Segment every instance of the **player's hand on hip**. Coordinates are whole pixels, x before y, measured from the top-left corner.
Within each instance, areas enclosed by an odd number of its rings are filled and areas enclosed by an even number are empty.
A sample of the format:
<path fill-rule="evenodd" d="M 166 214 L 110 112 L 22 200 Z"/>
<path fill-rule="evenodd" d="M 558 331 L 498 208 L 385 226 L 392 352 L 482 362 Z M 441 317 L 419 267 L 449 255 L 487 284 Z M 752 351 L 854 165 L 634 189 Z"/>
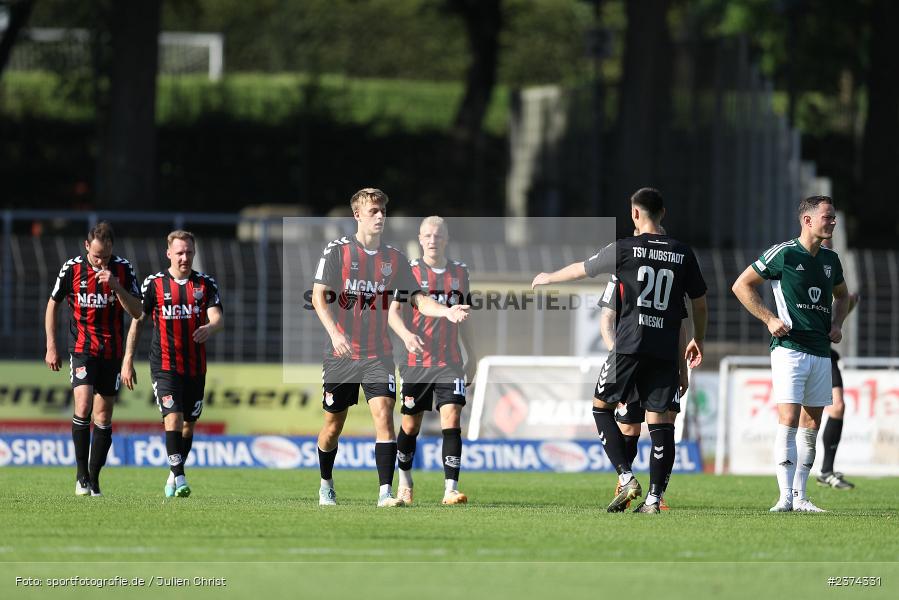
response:
<path fill-rule="evenodd" d="M 537 274 L 533 280 L 531 285 L 532 289 L 536 288 L 538 286 L 543 285 L 547 285 L 551 283 L 549 273 L 542 272 Z"/>
<path fill-rule="evenodd" d="M 59 371 L 61 366 L 61 360 L 58 353 L 56 349 L 49 349 L 46 353 L 45 358 L 45 362 L 49 368 L 53 371 Z"/>
<path fill-rule="evenodd" d="M 841 327 L 835 324 L 833 324 L 829 333 L 829 339 L 834 343 L 839 343 L 843 338 Z"/>
<path fill-rule="evenodd" d="M 701 364 L 703 357 L 703 342 L 699 342 L 693 339 L 687 345 L 685 353 L 685 358 L 689 368 L 696 368 Z"/>
<path fill-rule="evenodd" d="M 766 324 L 771 335 L 775 337 L 781 337 L 786 335 L 791 329 L 791 327 L 787 325 L 780 319 L 776 317 L 772 317 Z"/>
<path fill-rule="evenodd" d="M 424 344 L 422 339 L 417 335 L 413 334 L 404 339 L 404 343 L 405 347 L 408 352 L 413 353 L 417 355 L 422 354 L 424 350 Z"/>
<path fill-rule="evenodd" d="M 454 323 L 460 323 L 468 318 L 469 314 L 470 305 L 455 305 L 450 307 L 446 315 L 446 319 Z"/>
<path fill-rule="evenodd" d="M 133 367 L 133 363 L 124 360 L 121 369 L 121 380 L 127 389 L 133 390 L 135 385 L 137 385 L 137 377 Z"/>
<path fill-rule="evenodd" d="M 352 348 L 345 335 L 341 333 L 336 334 L 331 336 L 331 341 L 335 354 L 340 357 L 349 358 L 352 356 Z"/>

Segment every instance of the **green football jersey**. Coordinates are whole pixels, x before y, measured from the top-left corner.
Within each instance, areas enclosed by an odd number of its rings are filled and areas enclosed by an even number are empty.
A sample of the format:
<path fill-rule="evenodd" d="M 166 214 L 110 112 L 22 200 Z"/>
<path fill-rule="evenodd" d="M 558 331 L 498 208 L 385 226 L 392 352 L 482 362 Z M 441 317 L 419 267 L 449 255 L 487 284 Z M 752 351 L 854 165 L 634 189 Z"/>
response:
<path fill-rule="evenodd" d="M 762 254 L 752 267 L 761 277 L 771 282 L 776 302 L 778 317 L 792 329 L 787 335 L 779 338 L 772 336 L 770 349 L 781 346 L 818 356 L 829 357 L 831 343 L 829 339 L 832 317 L 833 288 L 844 281 L 842 266 L 837 253 L 822 246 L 816 256 L 812 256 L 796 238 L 773 246 Z"/>

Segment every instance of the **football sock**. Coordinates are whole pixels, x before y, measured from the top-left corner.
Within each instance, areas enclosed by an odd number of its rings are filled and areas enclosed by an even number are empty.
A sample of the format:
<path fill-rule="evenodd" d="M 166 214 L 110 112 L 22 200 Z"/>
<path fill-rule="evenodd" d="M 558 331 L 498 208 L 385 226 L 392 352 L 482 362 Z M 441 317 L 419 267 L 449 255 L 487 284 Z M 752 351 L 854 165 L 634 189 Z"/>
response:
<path fill-rule="evenodd" d="M 181 453 L 182 441 L 182 434 L 181 430 L 167 431 L 166 432 L 166 448 L 171 471 L 176 476 L 176 481 L 179 476 L 184 476 L 184 467 Z"/>
<path fill-rule="evenodd" d="M 90 442 L 90 422 L 89 418 L 81 418 L 77 416 L 73 416 L 72 423 L 72 440 L 73 440 L 77 471 L 76 478 L 79 480 L 89 477 L 88 459 Z"/>
<path fill-rule="evenodd" d="M 458 490 L 458 480 L 450 479 L 445 479 L 445 492 L 454 491 Z"/>
<path fill-rule="evenodd" d="M 388 485 L 392 485 L 393 477 L 397 455 L 397 444 L 393 439 L 388 441 L 376 441 L 375 448 L 375 460 L 379 478 L 379 483 L 381 486 Z"/>
<path fill-rule="evenodd" d="M 187 460 L 192 447 L 193 438 L 191 434 L 191 436 L 184 436 L 182 431 L 181 453 L 183 462 L 186 464 Z"/>
<path fill-rule="evenodd" d="M 797 455 L 796 428 L 778 424 L 775 439 L 774 452 L 775 470 L 780 492 L 781 500 L 788 498 L 792 499 L 793 483 L 796 470 Z"/>
<path fill-rule="evenodd" d="M 840 442 L 843 425 L 843 419 L 828 418 L 823 431 L 822 438 L 824 449 L 824 455 L 821 469 L 822 473 L 832 473 L 834 469 L 835 456 Z"/>
<path fill-rule="evenodd" d="M 652 445 L 649 462 L 650 470 L 650 486 L 647 501 L 648 505 L 657 501 L 663 495 L 669 475 L 667 468 L 669 456 L 673 455 L 673 436 L 669 437 L 668 432 L 673 430 L 674 426 L 670 424 L 648 424 Z"/>
<path fill-rule="evenodd" d="M 460 472 L 461 462 L 462 441 L 461 436 L 461 428 L 442 429 L 443 440 L 442 441 L 442 456 L 444 467 L 445 480 L 449 480 L 458 481 Z"/>
<path fill-rule="evenodd" d="M 333 467 L 336 457 L 338 448 L 336 445 L 331 451 L 325 451 L 318 447 L 318 454 L 320 469 L 320 476 L 323 481 L 333 481 Z M 333 484 L 328 487 L 333 487 Z"/>
<path fill-rule="evenodd" d="M 409 435 L 401 427 L 396 441 L 397 455 L 397 462 L 399 470 L 399 481 L 402 486 L 409 487 L 413 486 L 412 472 L 411 471 L 416 447 L 417 435 Z"/>
<path fill-rule="evenodd" d="M 672 424 L 669 429 L 666 430 L 666 449 L 670 448 L 670 452 L 666 450 L 665 463 L 665 469 L 666 475 L 663 489 L 662 490 L 663 496 L 667 489 L 674 466 L 676 455 L 675 432 L 675 426 Z"/>
<path fill-rule="evenodd" d="M 92 488 L 96 492 L 100 492 L 99 481 L 99 475 L 102 468 L 106 463 L 108 452 L 112 443 L 112 425 L 101 425 L 95 422 L 94 427 L 89 460 L 89 470 Z"/>
<path fill-rule="evenodd" d="M 638 453 L 638 447 L 639 435 L 635 436 L 623 434 L 625 455 L 628 464 L 632 465 L 635 460 Z"/>
<path fill-rule="evenodd" d="M 796 436 L 797 458 L 797 464 L 793 482 L 794 496 L 800 499 L 806 498 L 806 484 L 816 456 L 816 443 L 818 431 L 814 429 L 799 428 Z"/>
<path fill-rule="evenodd" d="M 615 421 L 613 411 L 609 409 L 601 409 L 594 406 L 593 415 L 600 440 L 607 456 L 619 475 L 631 473 L 631 463 L 626 459 L 624 445 L 624 437 Z M 629 481 L 630 477 L 625 478 Z"/>

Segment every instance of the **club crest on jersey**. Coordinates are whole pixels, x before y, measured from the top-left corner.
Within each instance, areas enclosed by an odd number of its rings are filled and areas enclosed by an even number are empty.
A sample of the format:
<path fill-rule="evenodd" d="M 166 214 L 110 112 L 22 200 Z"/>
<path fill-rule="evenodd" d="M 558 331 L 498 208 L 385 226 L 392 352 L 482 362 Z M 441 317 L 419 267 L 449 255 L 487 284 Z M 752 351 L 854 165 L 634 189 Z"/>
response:
<path fill-rule="evenodd" d="M 87 375 L 87 370 L 86 366 L 80 366 L 75 369 L 75 377 L 79 379 L 80 380 L 84 380 Z"/>
<path fill-rule="evenodd" d="M 832 273 L 832 266 L 830 265 L 824 265 L 823 267 L 826 277 L 830 278 Z"/>
<path fill-rule="evenodd" d="M 384 263 L 381 267 L 381 272 L 383 276 L 388 277 L 392 274 L 392 264 L 388 263 Z"/>
<path fill-rule="evenodd" d="M 455 291 L 459 289 L 460 283 L 459 279 L 457 278 L 451 278 L 450 285 L 451 283 L 451 289 Z"/>
<path fill-rule="evenodd" d="M 817 303 L 820 299 L 822 291 L 819 287 L 810 287 L 808 290 L 809 297 L 813 303 Z"/>
<path fill-rule="evenodd" d="M 403 403 L 406 408 L 410 409 L 414 408 L 415 402 L 415 398 L 412 396 L 404 396 L 404 398 Z"/>
<path fill-rule="evenodd" d="M 162 404 L 163 407 L 167 409 L 172 408 L 174 404 L 173 396 L 171 394 L 169 395 L 163 396 L 161 400 Z"/>
<path fill-rule="evenodd" d="M 203 290 L 201 289 L 196 289 L 198 290 L 194 290 L 193 295 L 196 301 L 202 299 L 203 295 Z"/>

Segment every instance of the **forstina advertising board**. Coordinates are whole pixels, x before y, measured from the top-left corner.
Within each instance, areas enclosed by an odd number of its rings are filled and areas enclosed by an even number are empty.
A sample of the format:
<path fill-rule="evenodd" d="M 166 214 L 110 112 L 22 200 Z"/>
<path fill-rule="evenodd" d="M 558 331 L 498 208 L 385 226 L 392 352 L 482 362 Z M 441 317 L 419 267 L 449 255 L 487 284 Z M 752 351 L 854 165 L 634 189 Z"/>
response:
<path fill-rule="evenodd" d="M 209 363 L 200 432 L 208 426 L 207 432 L 241 435 L 267 434 L 298 435 L 318 433 L 322 419 L 320 375 L 321 365 L 308 365 L 309 376 L 302 379 L 311 383 L 283 384 L 282 364 L 241 364 Z M 67 363 L 60 372 L 51 372 L 41 361 L 0 361 L 0 431 L 21 431 L 23 422 L 31 422 L 36 430 L 51 431 L 54 423 L 70 427 L 72 412 L 72 396 Z M 114 422 L 127 425 L 123 430 L 150 432 L 159 426 L 160 416 L 151 388 L 148 363 L 136 363 L 138 386 L 133 392 L 122 387 L 114 413 Z M 348 435 L 369 435 L 372 431 L 371 418 L 363 400 L 357 408 L 351 410 L 344 431 Z"/>

